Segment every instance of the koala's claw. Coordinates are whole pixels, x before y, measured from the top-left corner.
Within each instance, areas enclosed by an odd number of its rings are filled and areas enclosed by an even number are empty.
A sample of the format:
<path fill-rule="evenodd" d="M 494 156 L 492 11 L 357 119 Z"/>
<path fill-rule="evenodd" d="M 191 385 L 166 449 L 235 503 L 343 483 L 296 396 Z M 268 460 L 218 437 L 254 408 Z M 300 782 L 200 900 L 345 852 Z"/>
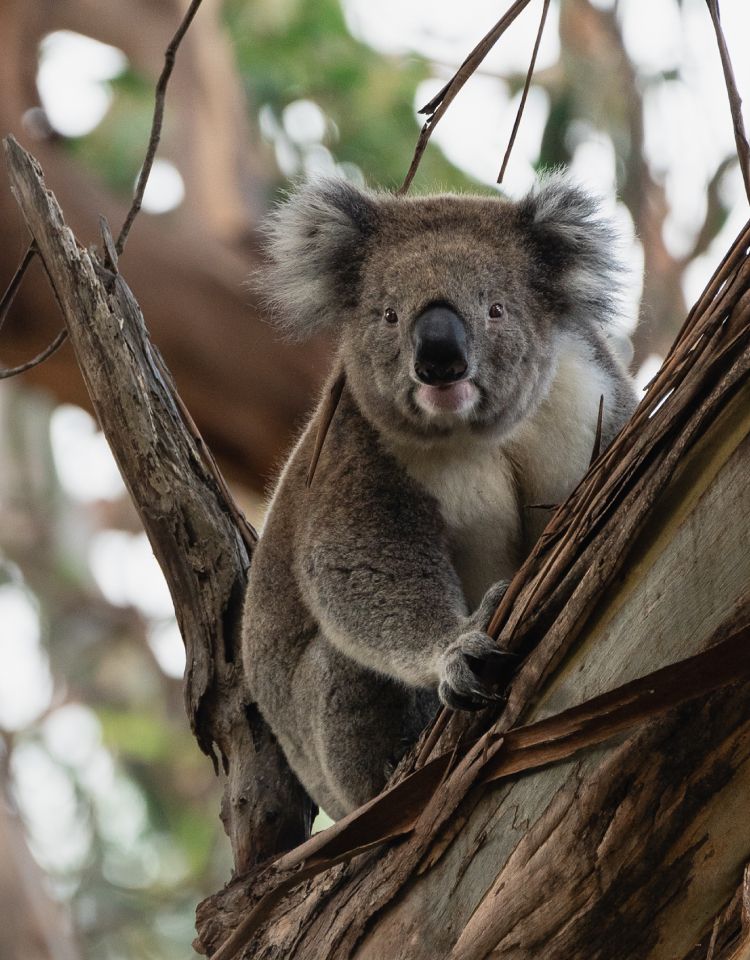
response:
<path fill-rule="evenodd" d="M 461 635 L 441 656 L 439 665 L 440 675 L 438 694 L 442 703 L 454 710 L 477 710 L 504 698 L 494 689 L 507 678 L 517 662 L 517 656 L 498 648 L 495 641 L 486 634 L 479 631 L 473 631 Z"/>
<path fill-rule="evenodd" d="M 438 696 L 443 704 L 453 710 L 458 710 L 475 712 L 487 706 L 489 701 L 486 699 L 476 699 L 456 693 L 445 681 L 441 681 L 438 688 Z"/>
<path fill-rule="evenodd" d="M 470 668 L 480 680 L 484 677 L 497 683 L 507 675 L 508 670 L 514 668 L 519 659 L 518 655 L 494 646 L 484 658 L 478 658 L 467 653 L 465 656 Z"/>

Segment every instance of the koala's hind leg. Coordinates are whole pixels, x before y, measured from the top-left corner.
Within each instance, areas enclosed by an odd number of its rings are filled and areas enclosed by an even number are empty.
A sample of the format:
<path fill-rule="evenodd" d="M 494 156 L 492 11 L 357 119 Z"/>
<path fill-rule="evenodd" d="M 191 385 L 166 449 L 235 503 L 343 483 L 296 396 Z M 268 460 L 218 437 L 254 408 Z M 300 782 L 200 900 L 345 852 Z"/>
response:
<path fill-rule="evenodd" d="M 309 718 L 313 728 L 313 743 L 326 784 L 327 797 L 317 800 L 330 816 L 339 817 L 361 805 L 381 791 L 397 763 L 416 739 L 437 710 L 438 702 L 435 692 L 400 685 L 388 678 L 367 670 L 341 654 L 321 638 L 314 661 L 315 676 L 306 678 L 317 685 L 317 707 Z"/>

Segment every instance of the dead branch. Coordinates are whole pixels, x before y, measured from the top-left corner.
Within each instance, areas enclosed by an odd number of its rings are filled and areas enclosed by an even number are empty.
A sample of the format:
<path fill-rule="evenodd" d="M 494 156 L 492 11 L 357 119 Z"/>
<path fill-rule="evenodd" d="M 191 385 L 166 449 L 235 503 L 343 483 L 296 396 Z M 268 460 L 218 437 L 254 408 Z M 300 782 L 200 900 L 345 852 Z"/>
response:
<path fill-rule="evenodd" d="M 405 178 L 398 192 L 403 193 L 408 191 L 432 133 L 447 109 L 468 80 L 483 61 L 500 37 L 528 5 L 531 0 L 516 0 L 504 15 L 473 49 L 450 80 L 419 112 L 428 116 L 423 126 L 418 139 L 414 154 Z"/>
<path fill-rule="evenodd" d="M 544 0 L 542 12 L 529 66 L 525 79 L 521 98 L 509 140 L 497 179 L 497 183 L 502 183 L 507 166 L 520 124 L 534 71 L 539 48 L 546 21 L 549 5 L 549 0 Z"/>
<path fill-rule="evenodd" d="M 742 102 L 737 86 L 726 41 L 720 19 L 719 0 L 707 0 L 707 4 L 714 28 L 719 49 L 732 118 L 738 158 L 748 201 L 750 201 L 750 147 L 744 127 L 742 112 Z"/>
<path fill-rule="evenodd" d="M 244 522 L 178 397 L 156 349 L 151 344 L 138 306 L 121 273 L 111 271 L 77 243 L 52 195 L 47 190 L 37 163 L 10 137 L 4 144 L 14 193 L 62 308 L 70 338 L 96 414 L 109 442 L 168 583 L 187 652 L 185 699 L 191 726 L 201 747 L 223 772 L 225 783 L 223 818 L 232 843 L 236 869 L 240 872 L 305 838 L 313 810 L 245 689 L 239 654 L 241 611 L 254 534 Z"/>
<path fill-rule="evenodd" d="M 147 150 L 139 176 L 132 204 L 121 229 L 115 245 L 117 254 L 122 254 L 132 225 L 141 208 L 143 198 L 160 140 L 164 113 L 167 86 L 174 66 L 178 48 L 198 10 L 202 0 L 193 0 L 166 49 L 163 68 L 156 85 L 154 112 Z"/>

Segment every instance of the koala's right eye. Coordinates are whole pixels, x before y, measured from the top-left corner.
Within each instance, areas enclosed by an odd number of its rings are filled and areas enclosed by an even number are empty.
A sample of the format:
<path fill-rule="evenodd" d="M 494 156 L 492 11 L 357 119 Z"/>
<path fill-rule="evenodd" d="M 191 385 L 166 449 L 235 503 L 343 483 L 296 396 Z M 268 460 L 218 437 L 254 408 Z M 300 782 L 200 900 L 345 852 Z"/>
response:
<path fill-rule="evenodd" d="M 386 322 L 390 324 L 394 324 L 398 323 L 398 316 L 395 310 L 391 308 L 387 308 L 384 312 L 384 318 Z"/>

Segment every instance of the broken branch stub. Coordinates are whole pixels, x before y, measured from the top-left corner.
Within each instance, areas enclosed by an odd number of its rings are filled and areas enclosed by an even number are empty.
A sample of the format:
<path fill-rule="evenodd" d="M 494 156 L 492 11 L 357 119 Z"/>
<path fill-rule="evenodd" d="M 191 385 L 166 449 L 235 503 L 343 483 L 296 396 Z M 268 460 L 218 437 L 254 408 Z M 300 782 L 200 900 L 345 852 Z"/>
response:
<path fill-rule="evenodd" d="M 191 726 L 198 742 L 224 776 L 225 795 L 221 816 L 231 840 L 236 871 L 241 872 L 305 839 L 314 810 L 256 708 L 244 680 L 240 655 L 240 636 L 242 605 L 255 534 L 238 510 L 198 432 L 178 396 L 159 353 L 151 343 L 138 304 L 122 276 L 106 268 L 94 253 L 84 250 L 65 223 L 58 204 L 45 185 L 38 163 L 11 137 L 4 141 L 13 191 L 54 288 L 91 401 L 167 581 L 186 648 L 185 703 Z"/>

